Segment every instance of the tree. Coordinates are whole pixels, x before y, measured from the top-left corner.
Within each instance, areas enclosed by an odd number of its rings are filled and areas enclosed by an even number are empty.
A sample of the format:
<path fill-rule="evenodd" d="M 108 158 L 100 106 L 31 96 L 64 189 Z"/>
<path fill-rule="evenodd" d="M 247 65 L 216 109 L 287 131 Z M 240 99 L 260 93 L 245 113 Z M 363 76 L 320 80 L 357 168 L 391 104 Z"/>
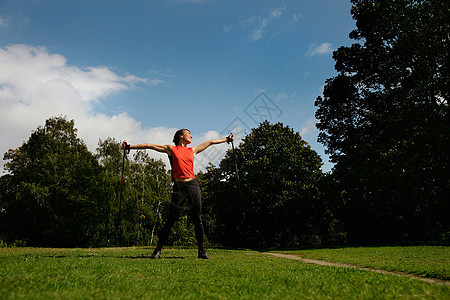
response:
<path fill-rule="evenodd" d="M 156 160 L 150 157 L 145 151 L 140 150 L 135 153 L 133 162 L 131 165 L 131 188 L 133 192 L 132 198 L 136 200 L 132 202 L 133 208 L 136 217 L 134 235 L 135 244 L 144 244 L 149 245 L 154 244 L 157 230 L 162 226 L 162 216 L 165 211 L 165 204 L 169 203 L 171 194 L 171 178 L 166 169 L 164 163 L 160 160 Z"/>
<path fill-rule="evenodd" d="M 212 238 L 225 244 L 255 246 L 292 246 L 301 243 L 316 244 L 320 243 L 320 233 L 318 229 L 324 212 L 318 189 L 318 183 L 322 176 L 321 168 L 322 162 L 319 156 L 301 137 L 299 133 L 281 123 L 271 124 L 266 121 L 244 138 L 236 152 L 240 175 L 240 183 L 242 190 L 242 199 L 240 199 L 239 183 L 236 179 L 233 153 L 229 150 L 217 169 L 208 168 L 208 172 L 200 179 L 208 181 L 205 195 L 207 199 L 205 211 L 214 214 L 214 230 Z"/>
<path fill-rule="evenodd" d="M 4 167 L 10 172 L 1 183 L 7 188 L 2 191 L 2 207 L 6 234 L 11 238 L 26 241 L 28 245 L 45 246 L 76 246 L 88 245 L 90 234 L 96 230 L 97 221 L 96 210 L 97 206 L 96 199 L 100 169 L 98 163 L 81 140 L 77 136 L 77 131 L 74 127 L 74 120 L 69 121 L 62 117 L 55 117 L 47 120 L 44 127 L 38 127 L 31 135 L 28 141 L 18 148 L 5 153 L 4 159 L 9 160 Z"/>
<path fill-rule="evenodd" d="M 132 160 L 125 159 L 125 175 L 123 189 L 121 194 L 122 150 L 121 144 L 112 138 L 99 141 L 95 156 L 90 153 L 83 141 L 78 138 L 74 120 L 69 121 L 62 117 L 54 117 L 47 120 L 44 127 L 38 127 L 21 147 L 5 153 L 4 159 L 9 161 L 5 164 L 8 173 L 0 178 L 0 239 L 10 243 L 35 246 L 78 246 L 149 245 L 155 241 L 155 236 L 167 211 L 171 190 L 171 179 L 163 162 L 152 159 L 145 151 L 136 151 Z M 190 230 L 184 217 L 176 226 L 170 241 L 175 244 L 187 243 L 186 232 Z"/>
<path fill-rule="evenodd" d="M 449 149 L 450 126 L 448 101 L 449 97 L 449 38 L 450 26 L 448 20 L 449 2 L 437 0 L 419 1 L 405 0 L 353 0 L 352 14 L 358 27 L 349 35 L 358 42 L 349 47 L 342 47 L 333 53 L 338 75 L 327 80 L 323 95 L 316 100 L 319 135 L 319 141 L 325 145 L 332 161 L 336 163 L 333 174 L 340 191 L 335 197 L 337 213 L 346 225 L 350 238 L 354 241 L 384 241 L 406 239 L 438 238 L 440 233 L 448 231 L 448 216 L 443 212 L 449 209 L 450 188 Z"/>
<path fill-rule="evenodd" d="M 145 151 L 138 151 L 133 154 L 133 160 L 129 160 L 127 155 L 125 160 L 123 192 L 121 196 L 122 147 L 120 143 L 111 137 L 103 141 L 99 141 L 96 157 L 102 167 L 102 199 L 103 207 L 101 216 L 103 225 L 98 234 L 99 238 L 98 243 L 109 245 L 151 245 L 154 241 L 156 230 L 161 226 L 165 205 L 170 197 L 171 181 L 163 162 L 152 159 Z"/>
<path fill-rule="evenodd" d="M 101 193 L 98 200 L 100 204 L 99 215 L 100 222 L 99 227 L 96 233 L 95 240 L 96 245 L 104 246 L 119 245 L 119 234 L 118 230 L 119 226 L 119 206 L 121 194 L 121 182 L 122 160 L 122 151 L 120 143 L 113 138 L 107 138 L 105 141 L 99 140 L 95 156 L 101 167 L 101 180 L 100 184 L 101 188 Z M 124 161 L 129 165 L 128 164 L 128 160 Z"/>

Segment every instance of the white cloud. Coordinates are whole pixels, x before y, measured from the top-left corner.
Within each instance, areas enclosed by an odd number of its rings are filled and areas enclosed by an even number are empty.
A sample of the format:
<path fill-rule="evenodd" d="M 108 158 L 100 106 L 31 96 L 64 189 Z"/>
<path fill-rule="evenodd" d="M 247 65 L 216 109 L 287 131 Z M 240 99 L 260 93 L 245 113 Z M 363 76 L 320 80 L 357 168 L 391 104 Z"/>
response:
<path fill-rule="evenodd" d="M 1 29 L 5 30 L 9 28 L 9 22 L 5 16 L 1 16 L 0 14 L 0 29 Z"/>
<path fill-rule="evenodd" d="M 174 72 L 172 70 L 168 69 L 164 70 L 166 71 L 153 70 L 149 70 L 151 71 L 149 72 L 155 76 L 166 78 L 165 79 L 155 78 L 149 80 L 148 82 L 154 86 L 158 86 L 156 85 L 171 83 L 169 80 L 172 78 L 176 77 Z"/>
<path fill-rule="evenodd" d="M 167 77 L 171 78 L 175 77 L 175 74 L 172 70 L 168 69 L 164 70 L 166 71 L 154 70 L 150 70 L 150 74 L 151 73 L 155 75 L 163 77 Z"/>
<path fill-rule="evenodd" d="M 265 36 L 268 26 L 281 17 L 283 13 L 286 9 L 286 7 L 282 7 L 271 10 L 265 15 L 253 16 L 249 18 L 241 19 L 238 21 L 237 25 L 225 25 L 223 28 L 224 31 L 227 32 L 237 28 L 248 28 L 248 27 L 252 28 L 252 32 L 250 36 L 251 40 L 256 41 L 261 40 Z"/>
<path fill-rule="evenodd" d="M 97 146 L 98 140 L 114 136 L 118 141 L 126 137 L 130 143 L 152 142 L 161 144 L 170 143 L 176 128 L 157 128 L 143 129 L 141 123 L 131 117 L 125 112 L 110 116 L 94 112 L 93 104 L 103 100 L 112 94 L 119 93 L 143 84 L 157 84 L 161 82 L 129 75 L 121 76 L 106 67 L 95 67 L 81 68 L 67 64 L 66 58 L 59 54 L 50 53 L 46 48 L 23 45 L 13 45 L 0 49 L 0 103 L 1 107 L 0 116 L 0 153 L 19 147 L 37 127 L 45 124 L 45 120 L 51 117 L 61 115 L 74 120 L 80 138 L 84 140 L 90 150 L 94 151 Z M 152 151 L 152 156 L 156 158 L 162 157 Z"/>
<path fill-rule="evenodd" d="M 275 99 L 278 101 L 287 100 L 291 102 L 292 102 L 294 98 L 296 95 L 295 91 L 294 93 L 289 94 L 285 93 L 280 93 L 276 95 Z"/>
<path fill-rule="evenodd" d="M 314 118 L 310 118 L 302 127 L 301 132 L 300 130 L 300 134 L 304 139 L 304 136 L 308 135 L 316 131 L 317 130 L 315 126 L 316 122 L 316 119 Z"/>
<path fill-rule="evenodd" d="M 196 156 L 194 167 L 195 174 L 196 173 L 201 170 L 204 171 L 207 166 L 211 163 L 217 167 L 224 156 L 225 157 L 227 150 L 231 149 L 231 145 L 225 143 L 217 144 L 208 148 L 201 153 Z M 219 139 L 225 137 L 216 131 L 209 131 L 199 135 L 194 135 L 193 140 L 193 146 L 209 140 L 214 139 Z M 234 144 L 236 146 L 240 144 L 241 138 L 239 132 L 243 132 L 243 130 L 237 126 L 232 129 L 232 130 L 235 135 L 235 139 Z"/>
<path fill-rule="evenodd" d="M 231 31 L 233 29 L 233 25 L 225 25 L 223 28 L 225 32 Z"/>
<path fill-rule="evenodd" d="M 280 18 L 283 12 L 286 8 L 282 8 L 278 8 L 271 11 L 267 17 L 260 18 L 260 21 L 258 25 L 254 30 L 252 36 L 252 40 L 256 41 L 264 37 L 264 31 L 267 26 L 275 20 Z"/>
<path fill-rule="evenodd" d="M 160 84 L 167 83 L 165 82 L 167 81 L 163 80 L 157 78 L 155 78 L 148 81 L 153 85 L 156 86 Z"/>
<path fill-rule="evenodd" d="M 294 22 L 298 22 L 302 16 L 301 13 L 295 13 L 292 15 L 292 19 Z"/>
<path fill-rule="evenodd" d="M 317 43 L 313 43 L 309 48 L 308 52 L 307 53 L 309 57 L 311 57 L 317 55 L 322 55 L 332 53 L 334 49 L 333 50 L 333 45 L 330 43 L 323 43 L 319 45 Z"/>
<path fill-rule="evenodd" d="M 29 23 L 28 19 L 23 17 L 24 16 L 17 15 L 19 16 L 4 15 L 0 15 L 0 31 L 7 31 L 13 28 L 14 27 L 20 27 L 28 24 Z"/>
<path fill-rule="evenodd" d="M 204 3 L 212 1 L 210 0 L 171 0 L 175 2 L 186 3 Z"/>

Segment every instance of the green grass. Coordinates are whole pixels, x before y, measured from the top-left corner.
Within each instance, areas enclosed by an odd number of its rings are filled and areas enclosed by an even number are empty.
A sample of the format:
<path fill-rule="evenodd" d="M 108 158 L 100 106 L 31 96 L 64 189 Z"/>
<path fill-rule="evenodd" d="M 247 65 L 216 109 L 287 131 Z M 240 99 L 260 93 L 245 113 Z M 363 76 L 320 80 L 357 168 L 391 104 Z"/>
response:
<path fill-rule="evenodd" d="M 415 246 L 399 247 L 351 247 L 331 249 L 325 249 L 293 251 L 274 251 L 277 252 L 295 254 L 303 258 L 323 260 L 332 262 L 352 264 L 360 266 L 369 267 L 389 271 L 403 272 L 424 277 L 437 279 L 450 280 L 450 247 L 442 246 Z"/>
<path fill-rule="evenodd" d="M 53 298 L 76 299 L 241 299 L 378 299 L 382 298 L 419 299 L 449 299 L 450 289 L 448 285 L 433 284 L 412 279 L 352 269 L 311 265 L 288 259 L 272 257 L 255 251 L 216 249 L 209 249 L 210 260 L 197 260 L 195 249 L 163 249 L 161 261 L 148 259 L 153 249 L 143 248 L 70 249 L 8 248 L 1 248 L 0 253 L 0 299 L 42 299 Z M 313 250 L 307 255 L 311 255 L 318 250 Z"/>

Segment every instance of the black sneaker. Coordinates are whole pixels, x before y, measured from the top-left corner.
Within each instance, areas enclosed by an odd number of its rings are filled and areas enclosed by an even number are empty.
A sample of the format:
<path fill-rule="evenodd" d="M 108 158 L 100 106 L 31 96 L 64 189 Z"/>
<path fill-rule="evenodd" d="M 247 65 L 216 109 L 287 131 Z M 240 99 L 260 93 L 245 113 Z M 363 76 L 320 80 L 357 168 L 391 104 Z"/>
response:
<path fill-rule="evenodd" d="M 209 259 L 209 258 L 205 250 L 199 250 L 198 253 L 198 258 L 201 259 Z"/>
<path fill-rule="evenodd" d="M 155 249 L 153 253 L 150 258 L 153 259 L 161 259 L 160 254 L 161 256 L 161 251 L 156 249 Z"/>

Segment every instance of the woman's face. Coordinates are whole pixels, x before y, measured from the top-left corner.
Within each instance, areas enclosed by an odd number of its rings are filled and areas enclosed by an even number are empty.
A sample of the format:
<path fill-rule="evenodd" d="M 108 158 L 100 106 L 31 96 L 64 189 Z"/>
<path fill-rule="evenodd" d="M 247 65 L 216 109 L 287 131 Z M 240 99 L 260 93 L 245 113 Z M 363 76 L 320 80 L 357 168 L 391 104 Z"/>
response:
<path fill-rule="evenodd" d="M 189 130 L 185 130 L 183 133 L 182 137 L 181 135 L 181 140 L 184 140 L 185 142 L 185 144 L 190 144 L 192 140 L 192 136 L 190 131 Z"/>

